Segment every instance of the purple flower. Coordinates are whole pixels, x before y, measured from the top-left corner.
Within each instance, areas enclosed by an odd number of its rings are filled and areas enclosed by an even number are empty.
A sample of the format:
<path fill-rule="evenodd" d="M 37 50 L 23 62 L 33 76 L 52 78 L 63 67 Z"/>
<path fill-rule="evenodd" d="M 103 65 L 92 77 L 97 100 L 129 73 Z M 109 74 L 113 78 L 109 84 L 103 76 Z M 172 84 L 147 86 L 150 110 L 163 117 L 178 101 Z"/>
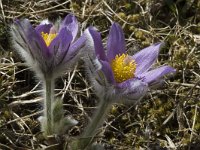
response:
<path fill-rule="evenodd" d="M 71 14 L 68 14 L 60 24 L 54 25 L 48 21 L 44 21 L 39 25 L 34 28 L 27 19 L 21 20 L 22 21 L 16 20 L 11 27 L 11 31 L 13 43 L 16 49 L 26 61 L 30 67 L 32 67 L 35 72 L 41 77 L 43 78 L 44 76 L 48 77 L 56 77 L 71 67 L 77 60 L 79 52 L 85 45 L 85 38 L 86 37 L 82 36 L 77 40 L 78 27 L 78 23 L 75 17 Z"/>
<path fill-rule="evenodd" d="M 143 97 L 146 93 L 149 87 L 154 87 L 160 84 L 163 80 L 163 76 L 167 74 L 175 72 L 175 69 L 169 66 L 162 66 L 155 69 L 150 68 L 156 60 L 158 56 L 160 47 L 161 47 L 162 43 L 154 44 L 138 52 L 132 56 L 128 55 L 125 50 L 125 40 L 123 32 L 120 26 L 115 22 L 111 27 L 107 41 L 106 54 L 101 40 L 100 32 L 99 34 L 94 28 L 90 27 L 88 30 L 89 32 L 88 41 L 94 45 L 94 49 L 93 56 L 89 55 L 90 56 L 89 61 L 85 61 L 88 65 L 88 72 L 92 79 L 92 83 L 94 83 L 94 87 L 98 94 L 99 95 L 105 94 L 109 95 L 116 100 L 121 99 L 132 100 L 137 100 Z M 98 67 L 97 72 L 92 68 L 97 68 Z"/>

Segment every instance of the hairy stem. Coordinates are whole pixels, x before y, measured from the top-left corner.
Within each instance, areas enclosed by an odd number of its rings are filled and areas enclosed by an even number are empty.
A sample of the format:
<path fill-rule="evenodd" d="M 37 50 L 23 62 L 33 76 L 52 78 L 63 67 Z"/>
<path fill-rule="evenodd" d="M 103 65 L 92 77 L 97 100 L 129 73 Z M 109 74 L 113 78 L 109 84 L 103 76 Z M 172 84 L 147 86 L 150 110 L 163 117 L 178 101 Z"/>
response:
<path fill-rule="evenodd" d="M 52 130 L 53 124 L 53 112 L 52 107 L 54 96 L 54 80 L 52 78 L 48 78 L 44 80 L 44 93 L 45 91 L 44 96 L 45 96 L 44 101 L 44 121 L 45 119 L 44 126 L 44 134 L 47 135 L 52 135 L 53 133 L 53 128 Z"/>
<path fill-rule="evenodd" d="M 100 103 L 99 108 L 98 108 L 96 113 L 94 117 L 91 122 L 86 129 L 83 135 L 85 137 L 89 137 L 94 135 L 97 128 L 103 123 L 108 107 L 110 103 L 108 101 L 104 100 L 103 99 Z"/>
<path fill-rule="evenodd" d="M 86 128 L 83 134 L 80 138 L 79 142 L 77 144 L 78 148 L 84 149 L 85 148 L 89 145 L 90 145 L 95 135 L 97 128 L 101 125 L 102 125 L 103 122 L 108 109 L 110 105 L 110 101 L 105 98 L 106 99 L 102 99 L 97 110 L 95 115 L 90 123 Z"/>

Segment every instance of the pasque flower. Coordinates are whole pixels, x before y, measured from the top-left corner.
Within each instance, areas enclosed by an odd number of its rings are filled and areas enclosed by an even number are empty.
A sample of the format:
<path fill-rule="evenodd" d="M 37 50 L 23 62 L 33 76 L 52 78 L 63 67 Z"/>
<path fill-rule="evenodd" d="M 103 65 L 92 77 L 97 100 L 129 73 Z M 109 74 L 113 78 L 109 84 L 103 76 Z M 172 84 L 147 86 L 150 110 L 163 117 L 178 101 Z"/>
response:
<path fill-rule="evenodd" d="M 74 120 L 65 118 L 64 116 L 64 112 L 62 108 L 62 100 L 54 100 L 54 82 L 55 78 L 59 76 L 64 72 L 68 70 L 76 63 L 79 58 L 81 52 L 84 48 L 86 39 L 85 40 L 84 34 L 79 38 L 77 40 L 78 28 L 78 23 L 75 17 L 71 13 L 64 18 L 62 22 L 54 25 L 46 20 L 39 25 L 34 28 L 27 19 L 21 20 L 22 21 L 16 20 L 11 27 L 12 40 L 14 47 L 21 55 L 36 74 L 42 81 L 43 86 L 44 90 L 44 116 L 40 117 L 41 127 L 44 132 L 45 137 L 46 136 L 54 134 L 59 134 L 65 132 L 64 130 L 70 126 L 75 124 Z"/>
<path fill-rule="evenodd" d="M 100 95 L 107 93 L 109 95 L 115 100 L 120 99 L 125 99 L 134 101 L 139 99 L 143 97 L 146 93 L 149 88 L 159 85 L 162 80 L 163 82 L 163 76 L 167 74 L 175 72 L 175 69 L 171 67 L 166 65 L 162 66 L 152 69 L 152 65 L 156 60 L 158 56 L 160 47 L 162 46 L 162 43 L 157 43 L 150 46 L 138 52 L 132 56 L 127 54 L 125 50 L 125 40 L 123 32 L 121 28 L 118 23 L 113 23 L 110 30 L 107 42 L 106 54 L 101 40 L 100 32 L 99 34 L 95 29 L 91 27 L 88 31 L 92 38 L 92 40 L 90 39 L 94 45 L 94 56 L 90 57 L 91 63 L 87 66 L 90 66 L 89 73 L 91 78 L 94 84 L 94 88 L 95 88 L 97 92 L 101 91 Z M 98 68 L 96 72 L 92 69 L 92 65 Z"/>
<path fill-rule="evenodd" d="M 86 33 L 88 52 L 88 56 L 85 60 L 87 72 L 89 76 L 95 90 L 95 94 L 99 97 L 100 101 L 97 109 L 92 119 L 89 124 L 86 128 L 81 136 L 78 140 L 71 144 L 73 150 L 78 149 L 84 149 L 87 147 L 91 146 L 91 144 L 94 139 L 96 132 L 97 128 L 103 123 L 106 113 L 109 109 L 113 102 L 116 102 L 120 100 L 132 102 L 136 102 L 142 98 L 147 92 L 149 88 L 159 85 L 162 80 L 164 75 L 175 72 L 175 69 L 169 66 L 162 66 L 152 70 L 152 65 L 156 60 L 158 56 L 160 47 L 161 47 L 162 43 L 158 43 L 144 49 L 138 52 L 132 56 L 128 55 L 125 50 L 125 40 L 123 32 L 120 26 L 115 22 L 111 27 L 107 41 L 106 54 L 103 46 L 101 38 L 100 33 L 96 31 L 94 27 L 89 28 Z"/>
<path fill-rule="evenodd" d="M 84 35 L 77 40 L 78 28 L 78 23 L 75 17 L 72 14 L 68 14 L 61 23 L 54 25 L 48 21 L 44 21 L 39 25 L 34 28 L 30 23 L 28 19 L 21 20 L 16 20 L 11 27 L 12 40 L 15 48 L 21 55 L 25 59 L 28 64 L 37 74 L 37 75 L 41 77 L 46 76 L 50 76 L 57 77 L 63 72 L 67 70 L 77 61 L 77 57 L 81 48 L 84 46 L 85 40 Z"/>

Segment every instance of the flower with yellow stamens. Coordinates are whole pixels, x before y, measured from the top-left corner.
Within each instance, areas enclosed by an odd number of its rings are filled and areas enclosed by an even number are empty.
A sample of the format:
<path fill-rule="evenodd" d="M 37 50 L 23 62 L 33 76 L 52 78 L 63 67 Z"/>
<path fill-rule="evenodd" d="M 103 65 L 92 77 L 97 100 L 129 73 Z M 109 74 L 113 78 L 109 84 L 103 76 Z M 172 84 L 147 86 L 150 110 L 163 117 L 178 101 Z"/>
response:
<path fill-rule="evenodd" d="M 158 56 L 160 47 L 161 47 L 162 43 L 158 43 L 148 47 L 138 52 L 132 56 L 128 55 L 125 50 L 125 40 L 123 32 L 121 28 L 118 23 L 113 23 L 110 30 L 107 42 L 107 54 L 105 53 L 100 34 L 93 27 L 89 28 L 88 39 L 89 42 L 94 44 L 94 50 L 88 54 L 89 58 L 86 62 L 89 74 L 95 89 L 100 97 L 103 95 L 110 96 L 110 99 L 113 99 L 114 102 L 120 99 L 124 99 L 134 101 L 141 99 L 145 95 L 148 90 L 148 88 L 155 87 L 160 84 L 163 79 L 164 75 L 175 72 L 175 69 L 169 66 L 163 66 L 156 69 L 151 69 L 152 64 L 155 62 Z"/>
<path fill-rule="evenodd" d="M 44 132 L 45 136 L 49 135 L 58 134 L 64 133 L 66 129 L 74 123 L 69 119 L 64 118 L 64 113 L 62 109 L 62 101 L 54 101 L 54 81 L 56 77 L 61 76 L 65 72 L 70 71 L 75 64 L 79 59 L 80 53 L 84 48 L 86 39 L 84 35 L 77 39 L 78 27 L 78 23 L 75 17 L 71 13 L 65 17 L 65 18 L 60 24 L 58 28 L 48 21 L 44 21 L 39 25 L 34 28 L 27 19 L 21 20 L 22 21 L 16 20 L 11 27 L 11 31 L 13 43 L 15 48 L 21 55 L 26 61 L 29 66 L 35 71 L 37 76 L 42 80 L 44 94 L 44 115 L 40 118 L 41 123 L 41 127 Z"/>
<path fill-rule="evenodd" d="M 60 23 L 59 28 L 50 22 L 46 20 L 39 25 L 33 28 L 28 19 L 21 20 L 16 20 L 11 28 L 13 37 L 13 42 L 15 47 L 26 61 L 28 65 L 32 67 L 37 74 L 41 78 L 49 76 L 55 78 L 59 76 L 75 64 L 77 60 L 80 49 L 82 49 L 85 44 L 85 39 L 84 35 L 77 39 L 78 29 L 78 23 L 75 17 L 71 13 L 64 18 L 64 20 Z"/>

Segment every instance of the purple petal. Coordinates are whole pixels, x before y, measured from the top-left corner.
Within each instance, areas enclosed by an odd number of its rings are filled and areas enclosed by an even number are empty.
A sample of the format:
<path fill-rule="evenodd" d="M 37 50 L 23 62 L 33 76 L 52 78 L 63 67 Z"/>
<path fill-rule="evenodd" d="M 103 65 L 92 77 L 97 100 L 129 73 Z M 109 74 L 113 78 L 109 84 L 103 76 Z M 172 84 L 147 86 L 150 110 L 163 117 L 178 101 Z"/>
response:
<path fill-rule="evenodd" d="M 49 58 L 51 55 L 48 48 L 47 47 L 41 35 L 35 30 L 27 19 L 23 19 L 25 20 L 15 22 L 16 27 L 17 26 L 19 34 L 21 34 L 23 38 L 23 39 L 27 45 L 27 49 L 29 49 L 30 53 L 39 61 L 40 61 L 42 57 L 47 58 Z"/>
<path fill-rule="evenodd" d="M 82 35 L 82 36 L 70 45 L 69 49 L 68 54 L 65 58 L 65 60 L 66 62 L 74 58 L 84 46 L 86 41 L 86 39 L 84 35 Z"/>
<path fill-rule="evenodd" d="M 112 84 L 115 84 L 114 76 L 110 65 L 109 62 L 105 61 L 100 61 L 102 65 L 102 68 L 101 68 L 104 73 L 104 74 L 109 82 Z"/>
<path fill-rule="evenodd" d="M 106 57 L 102 42 L 101 36 L 99 32 L 98 32 L 92 27 L 91 27 L 88 29 L 92 37 L 94 42 L 94 46 L 97 58 L 99 58 L 99 59 L 104 61 L 107 60 Z"/>
<path fill-rule="evenodd" d="M 118 93 L 121 93 L 126 100 L 128 100 L 133 101 L 133 102 L 142 98 L 146 94 L 148 89 L 148 85 L 144 82 L 143 81 L 138 79 L 139 78 L 132 78 L 134 79 L 130 79 L 118 84 L 117 87 Z"/>
<path fill-rule="evenodd" d="M 67 27 L 67 29 L 71 32 L 73 37 L 73 41 L 74 41 L 78 32 L 78 22 L 75 16 L 71 14 L 68 14 L 64 19 L 61 24 L 60 29 L 64 28 L 62 27 Z"/>
<path fill-rule="evenodd" d="M 109 60 L 110 60 L 114 59 L 116 55 L 125 53 L 125 40 L 124 33 L 123 33 L 122 29 L 119 24 L 115 23 L 111 26 L 111 27 L 108 38 L 107 45 L 107 56 Z"/>
<path fill-rule="evenodd" d="M 36 26 L 35 30 L 40 34 L 42 33 L 40 32 L 49 33 L 52 26 L 52 24 L 41 24 L 37 26 Z"/>
<path fill-rule="evenodd" d="M 54 54 L 55 58 L 55 64 L 57 64 L 63 61 L 63 60 L 67 54 L 69 49 L 69 47 L 73 37 L 72 36 L 70 31 L 68 31 L 66 27 L 60 30 L 58 34 L 53 40 L 49 46 L 50 51 Z"/>
<path fill-rule="evenodd" d="M 156 60 L 158 56 L 160 47 L 161 47 L 162 43 L 159 43 L 152 45 L 138 52 L 134 55 L 133 54 L 133 59 L 136 61 L 137 65 L 136 71 L 135 74 L 138 75 L 143 73 L 149 69 Z"/>
<path fill-rule="evenodd" d="M 176 70 L 173 68 L 169 66 L 164 66 L 157 68 L 150 71 L 146 72 L 140 76 L 144 78 L 144 82 L 147 82 L 151 87 L 151 84 L 155 83 L 153 82 L 158 82 L 158 80 L 159 80 L 165 75 L 170 73 L 174 73 Z"/>

